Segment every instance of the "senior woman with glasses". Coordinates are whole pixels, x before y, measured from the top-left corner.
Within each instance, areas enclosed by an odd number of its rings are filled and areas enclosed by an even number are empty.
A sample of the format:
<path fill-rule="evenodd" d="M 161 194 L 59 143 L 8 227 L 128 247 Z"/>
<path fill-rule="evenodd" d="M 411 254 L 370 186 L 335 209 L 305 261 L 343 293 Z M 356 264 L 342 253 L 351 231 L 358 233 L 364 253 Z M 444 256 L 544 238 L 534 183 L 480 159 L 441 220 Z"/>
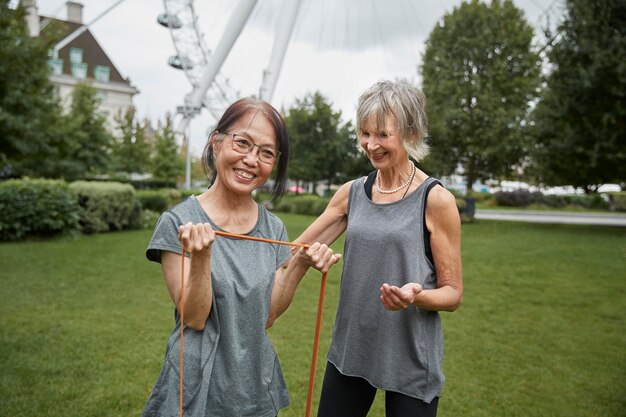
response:
<path fill-rule="evenodd" d="M 291 255 L 287 246 L 254 242 L 214 235 L 216 230 L 287 242 L 287 233 L 283 222 L 252 199 L 252 192 L 266 182 L 276 166 L 276 178 L 273 189 L 274 198 L 280 197 L 285 187 L 289 149 L 289 137 L 284 121 L 276 110 L 264 101 L 247 98 L 233 103 L 225 112 L 209 137 L 203 156 L 203 164 L 212 184 L 204 193 L 189 198 L 161 215 L 146 253 L 149 260 L 160 262 L 168 291 L 174 303 L 176 326 L 169 339 L 164 363 L 160 375 L 144 409 L 143 416 L 168 416 L 179 415 L 179 348 L 181 293 L 181 249 L 185 248 L 184 354 L 183 407 L 185 416 L 274 416 L 290 402 L 278 358 L 265 331 L 288 308 L 297 287 L 307 269 L 312 266 L 324 272 L 340 258 L 328 246 L 317 243 L 297 252 L 287 266 L 282 268 Z"/>
<path fill-rule="evenodd" d="M 317 417 L 366 416 L 378 389 L 385 390 L 386 417 L 435 417 L 444 379 L 442 371 L 443 339 L 439 310 L 453 311 L 460 305 L 463 291 L 460 246 L 460 220 L 454 197 L 433 178 L 414 165 L 410 158 L 418 162 L 428 153 L 428 146 L 424 143 L 427 127 L 424 96 L 417 88 L 405 81 L 380 81 L 364 92 L 359 99 L 357 109 L 357 133 L 360 144 L 375 169 L 370 175 L 344 184 L 333 197 L 325 211 L 296 241 L 306 241 L 311 239 L 330 244 L 346 231 L 340 297 Z"/>

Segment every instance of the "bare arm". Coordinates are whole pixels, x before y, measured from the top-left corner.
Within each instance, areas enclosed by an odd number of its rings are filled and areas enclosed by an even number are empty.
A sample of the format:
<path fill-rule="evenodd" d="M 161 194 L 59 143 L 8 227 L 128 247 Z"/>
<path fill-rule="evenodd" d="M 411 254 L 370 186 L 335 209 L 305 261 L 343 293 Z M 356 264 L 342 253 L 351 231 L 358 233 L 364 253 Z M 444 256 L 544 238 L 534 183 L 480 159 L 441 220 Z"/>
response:
<path fill-rule="evenodd" d="M 347 213 L 349 192 L 352 182 L 348 182 L 340 187 L 331 200 L 325 210 L 294 242 L 306 244 L 316 242 L 307 250 L 293 248 L 292 252 L 293 256 L 285 268 L 277 271 L 271 300 L 270 315 L 268 319 L 267 328 L 271 327 L 275 319 L 285 312 L 292 300 L 296 289 L 309 267 L 313 266 L 322 272 L 327 271 L 329 267 L 340 259 L 341 255 L 335 254 L 328 248 L 345 230 L 347 223 Z"/>
<path fill-rule="evenodd" d="M 291 260 L 286 268 L 281 268 L 276 272 L 274 285 L 272 291 L 269 317 L 266 325 L 266 329 L 272 326 L 274 321 L 287 310 L 295 294 L 296 289 L 310 266 L 314 267 L 322 272 L 327 272 L 332 265 L 338 262 L 341 257 L 341 254 L 334 254 L 332 250 L 327 245 L 317 242 L 306 249 L 300 248 Z"/>
<path fill-rule="evenodd" d="M 460 240 L 460 220 L 454 197 L 450 192 L 440 187 L 434 187 L 428 197 L 426 211 L 426 222 L 430 235 L 430 241 L 437 277 L 437 289 L 423 290 L 418 283 L 410 283 L 400 288 L 386 284 L 381 289 L 381 300 L 386 308 L 390 310 L 397 310 L 405 308 L 411 304 L 424 309 L 439 311 L 455 311 L 461 303 L 463 292 Z"/>
<path fill-rule="evenodd" d="M 302 243 L 318 242 L 329 245 L 333 243 L 345 230 L 347 225 L 348 203 L 350 188 L 353 180 L 341 186 L 330 201 L 324 212 L 295 240 L 295 242 Z"/>
<path fill-rule="evenodd" d="M 184 311 L 185 323 L 191 328 L 198 331 L 203 330 L 211 309 L 213 294 L 211 276 L 211 249 L 215 236 L 210 224 L 200 224 L 194 225 L 190 223 L 180 227 L 179 238 L 185 250 L 191 254 L 190 258 L 184 258 L 185 268 L 185 288 Z M 161 260 L 163 273 L 169 293 L 176 307 L 180 312 L 181 304 L 181 254 L 170 252 L 163 252 Z"/>

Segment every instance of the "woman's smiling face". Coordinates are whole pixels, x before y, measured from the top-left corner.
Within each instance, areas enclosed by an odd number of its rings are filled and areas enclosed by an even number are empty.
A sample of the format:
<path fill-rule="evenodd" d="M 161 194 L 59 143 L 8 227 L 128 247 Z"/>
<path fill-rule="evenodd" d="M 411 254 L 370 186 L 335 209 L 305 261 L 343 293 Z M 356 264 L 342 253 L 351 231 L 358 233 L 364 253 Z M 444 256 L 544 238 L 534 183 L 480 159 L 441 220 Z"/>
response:
<path fill-rule="evenodd" d="M 375 169 L 386 169 L 398 165 L 403 161 L 407 159 L 407 152 L 396 126 L 395 119 L 392 115 L 384 118 L 385 122 L 383 126 L 379 126 L 376 115 L 368 117 L 358 133 L 360 145 L 366 153 L 372 164 Z"/>
<path fill-rule="evenodd" d="M 236 193 L 250 193 L 267 181 L 273 169 L 275 163 L 268 163 L 260 161 L 258 157 L 260 147 L 277 149 L 277 142 L 273 126 L 268 120 L 264 113 L 253 108 L 231 126 L 227 132 L 246 138 L 256 146 L 248 153 L 241 153 L 233 148 L 233 135 L 215 132 L 213 139 L 214 150 L 216 157 L 215 163 L 219 180 L 223 186 Z"/>

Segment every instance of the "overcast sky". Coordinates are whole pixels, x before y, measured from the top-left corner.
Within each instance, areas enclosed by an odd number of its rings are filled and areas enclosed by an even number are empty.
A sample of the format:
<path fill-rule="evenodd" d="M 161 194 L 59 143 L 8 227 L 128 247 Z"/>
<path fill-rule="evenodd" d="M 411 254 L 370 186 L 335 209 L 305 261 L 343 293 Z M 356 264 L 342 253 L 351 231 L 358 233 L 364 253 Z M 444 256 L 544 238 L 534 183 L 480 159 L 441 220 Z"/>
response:
<path fill-rule="evenodd" d="M 418 70 L 425 41 L 436 22 L 460 4 L 461 0 L 302 0 L 294 31 L 283 64 L 272 102 L 278 108 L 286 108 L 309 92 L 319 91 L 331 102 L 335 110 L 341 110 L 344 120 L 353 120 L 356 100 L 362 91 L 380 79 L 407 78 L 419 83 Z M 166 59 L 175 52 L 169 31 L 156 22 L 157 15 L 164 12 L 164 2 L 155 0 L 125 0 L 91 26 L 90 30 L 123 76 L 128 77 L 140 93 L 133 99 L 141 118 L 148 117 L 154 122 L 162 120 L 167 112 L 173 113 L 192 88 L 183 72 L 169 67 Z M 221 74 L 241 96 L 258 95 L 263 71 L 269 62 L 275 29 L 285 0 L 258 0 L 253 12 L 222 68 Z M 208 49 L 214 49 L 219 41 L 235 6 L 236 1 L 200 0 L 194 2 L 199 26 Z M 527 20 L 537 29 L 545 25 L 548 17 L 553 21 L 560 17 L 561 0 L 513 0 L 525 12 Z M 193 119 L 190 124 L 192 151 L 199 155 L 205 142 L 206 132 L 216 121 L 204 110 L 201 115 Z M 78 0 L 84 5 L 83 18 L 88 23 L 118 0 Z M 65 0 L 38 0 L 39 14 L 65 19 L 66 15 Z"/>

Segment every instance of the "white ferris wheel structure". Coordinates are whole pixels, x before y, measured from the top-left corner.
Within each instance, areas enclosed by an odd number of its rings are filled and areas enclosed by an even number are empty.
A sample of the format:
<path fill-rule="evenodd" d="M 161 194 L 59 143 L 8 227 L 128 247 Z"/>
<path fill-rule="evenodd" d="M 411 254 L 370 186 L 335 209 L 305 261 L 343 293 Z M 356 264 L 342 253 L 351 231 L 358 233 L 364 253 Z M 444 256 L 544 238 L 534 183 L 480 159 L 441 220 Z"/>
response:
<path fill-rule="evenodd" d="M 184 104 L 177 107 L 177 113 L 181 116 L 176 128 L 177 133 L 183 135 L 184 145 L 187 149 L 186 156 L 186 188 L 190 188 L 190 165 L 189 136 L 186 132 L 192 118 L 199 114 L 204 107 L 216 121 L 227 106 L 239 97 L 239 93 L 220 72 L 222 66 L 235 42 L 241 33 L 258 0 L 240 0 L 234 10 L 223 34 L 215 49 L 211 51 L 206 47 L 195 9 L 193 0 L 163 0 L 164 12 L 158 16 L 158 22 L 169 30 L 175 51 L 168 61 L 171 66 L 183 71 L 190 84 L 191 90 L 184 98 Z M 285 6 L 274 42 L 269 63 L 263 73 L 263 81 L 258 93 L 262 100 L 271 101 L 300 6 L 301 0 L 290 0 Z"/>

